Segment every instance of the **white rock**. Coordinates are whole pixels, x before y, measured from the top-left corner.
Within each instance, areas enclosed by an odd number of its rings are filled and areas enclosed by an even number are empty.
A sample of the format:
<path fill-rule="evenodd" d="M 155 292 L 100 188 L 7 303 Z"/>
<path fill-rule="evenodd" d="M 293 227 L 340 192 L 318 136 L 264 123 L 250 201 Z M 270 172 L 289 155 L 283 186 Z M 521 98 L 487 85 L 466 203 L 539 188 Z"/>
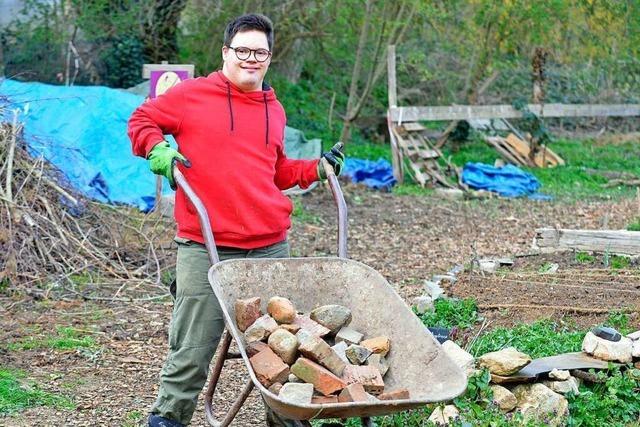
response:
<path fill-rule="evenodd" d="M 436 188 L 435 190 L 435 194 L 445 199 L 452 200 L 460 200 L 464 198 L 464 193 L 461 189 L 447 188 Z"/>
<path fill-rule="evenodd" d="M 544 381 L 543 384 L 550 388 L 554 392 L 564 395 L 571 392 L 578 396 L 579 392 L 579 384 L 577 379 L 573 377 L 570 377 L 566 380 L 562 381 Z"/>
<path fill-rule="evenodd" d="M 269 335 L 279 327 L 276 321 L 268 315 L 263 315 L 254 322 L 244 333 L 246 342 L 249 343 L 262 340 L 268 338 Z"/>
<path fill-rule="evenodd" d="M 628 363 L 632 361 L 632 340 L 626 337 L 622 337 L 620 341 L 616 342 L 606 340 L 596 336 L 592 332 L 588 332 L 585 337 L 582 344 L 582 351 L 583 351 L 597 358 L 608 361 L 618 361 L 624 363 Z"/>
<path fill-rule="evenodd" d="M 627 338 L 631 339 L 633 341 L 640 340 L 640 330 L 635 332 L 634 332 L 627 335 Z"/>
<path fill-rule="evenodd" d="M 499 351 L 487 353 L 478 358 L 478 365 L 481 367 L 487 367 L 492 374 L 503 376 L 508 376 L 517 372 L 531 362 L 531 357 L 519 351 L 513 347 L 509 347 Z"/>
<path fill-rule="evenodd" d="M 351 328 L 347 327 L 342 327 L 338 332 L 335 338 L 335 342 L 338 343 L 344 341 L 348 345 L 354 344 L 358 344 L 362 339 L 364 335 L 361 333 Z"/>
<path fill-rule="evenodd" d="M 387 372 L 389 368 L 389 363 L 386 358 L 378 354 L 372 354 L 366 359 L 365 365 L 370 365 L 376 367 L 379 371 L 383 378 Z"/>
<path fill-rule="evenodd" d="M 278 396 L 282 399 L 291 402 L 299 404 L 310 404 L 312 399 L 314 389 L 313 384 L 307 383 L 285 383 L 280 390 Z"/>
<path fill-rule="evenodd" d="M 488 273 L 495 273 L 500 265 L 495 261 L 491 260 L 479 260 L 478 262 L 480 271 Z"/>
<path fill-rule="evenodd" d="M 288 331 L 283 329 L 277 329 L 269 335 L 268 342 L 269 347 L 286 363 L 290 365 L 294 363 L 297 357 L 297 351 L 299 344 L 295 335 Z"/>
<path fill-rule="evenodd" d="M 347 357 L 346 356 L 346 349 L 348 348 L 348 344 L 346 342 L 342 341 L 335 344 L 335 345 L 331 347 L 341 360 L 342 360 L 346 363 L 350 363 Z"/>
<path fill-rule="evenodd" d="M 447 339 L 442 345 L 442 347 L 445 352 L 463 372 L 465 372 L 468 377 L 471 373 L 475 368 L 475 361 L 474 357 L 463 349 L 453 341 Z"/>
<path fill-rule="evenodd" d="M 504 387 L 499 385 L 491 385 L 490 387 L 493 392 L 493 400 L 496 405 L 504 412 L 508 412 L 514 409 L 517 403 L 517 399 L 513 393 Z"/>
<path fill-rule="evenodd" d="M 543 384 L 539 383 L 520 385 L 511 390 L 518 400 L 517 406 L 518 410 L 522 413 L 525 420 L 534 419 L 551 426 L 557 426 L 564 425 L 565 418 L 568 416 L 568 402 L 566 398 L 559 394 L 554 392 Z"/>
<path fill-rule="evenodd" d="M 459 412 L 457 408 L 453 405 L 446 405 L 444 408 L 438 407 L 433 411 L 431 415 L 427 420 L 437 425 L 448 425 L 450 420 L 452 421 L 459 416 Z"/>
<path fill-rule="evenodd" d="M 427 295 L 430 296 L 433 301 L 434 301 L 443 296 L 444 296 L 444 290 L 439 286 L 438 282 L 425 280 L 424 284 L 424 288 Z"/>
<path fill-rule="evenodd" d="M 633 341 L 632 348 L 632 356 L 635 358 L 640 358 L 640 340 L 635 340 L 637 341 Z"/>
<path fill-rule="evenodd" d="M 427 312 L 433 312 L 435 309 L 433 301 L 430 296 L 421 296 L 414 298 L 413 304 L 418 314 L 423 314 Z"/>
<path fill-rule="evenodd" d="M 549 378 L 556 380 L 563 381 L 564 381 L 570 378 L 570 372 L 566 370 L 562 370 L 554 369 L 548 374 Z"/>

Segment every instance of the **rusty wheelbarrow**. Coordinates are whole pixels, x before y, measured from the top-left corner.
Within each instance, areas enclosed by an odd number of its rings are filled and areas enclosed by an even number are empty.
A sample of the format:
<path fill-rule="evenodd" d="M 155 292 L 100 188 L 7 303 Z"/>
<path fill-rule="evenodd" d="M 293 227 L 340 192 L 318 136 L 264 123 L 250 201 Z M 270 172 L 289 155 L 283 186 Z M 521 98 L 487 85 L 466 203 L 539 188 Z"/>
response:
<path fill-rule="evenodd" d="M 276 259 L 236 259 L 220 262 L 206 209 L 178 169 L 174 168 L 176 180 L 196 208 L 212 265 L 207 277 L 223 311 L 226 326 L 205 396 L 205 414 L 209 425 L 226 427 L 230 424 L 254 387 L 257 387 L 264 401 L 272 410 L 302 426 L 311 426 L 308 420 L 316 419 L 361 417 L 363 425 L 372 425 L 371 416 L 384 415 L 420 407 L 430 403 L 451 400 L 465 391 L 467 383 L 465 375 L 445 353 L 438 342 L 393 289 L 381 274 L 364 264 L 347 258 L 347 208 L 338 181 L 330 166 L 325 161 L 324 165 L 338 211 L 338 257 L 319 257 Z M 350 308 L 353 316 L 350 326 L 366 333 L 369 337 L 384 335 L 390 338 L 392 345 L 388 355 L 389 369 L 384 379 L 385 389 L 392 390 L 404 388 L 409 390 L 410 398 L 401 400 L 301 405 L 284 400 L 271 392 L 258 381 L 245 350 L 244 335 L 236 328 L 234 307 L 236 299 L 260 297 L 263 302 L 274 296 L 283 296 L 293 301 L 299 311 L 309 312 L 316 307 L 327 304 L 341 304 Z M 216 420 L 213 414 L 212 398 L 226 359 L 242 357 L 251 377 L 222 420 Z M 236 341 L 240 354 L 233 354 L 228 351 L 232 340 Z"/>

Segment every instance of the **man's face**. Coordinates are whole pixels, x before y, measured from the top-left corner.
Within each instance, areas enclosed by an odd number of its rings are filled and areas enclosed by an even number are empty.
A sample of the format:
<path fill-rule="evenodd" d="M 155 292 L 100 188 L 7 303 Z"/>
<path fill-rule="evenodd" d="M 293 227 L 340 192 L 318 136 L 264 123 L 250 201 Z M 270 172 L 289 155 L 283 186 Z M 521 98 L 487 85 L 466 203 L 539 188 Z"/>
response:
<path fill-rule="evenodd" d="M 257 91 L 262 89 L 262 83 L 270 63 L 271 57 L 263 62 L 258 62 L 255 57 L 255 53 L 251 52 L 249 57 L 243 61 L 237 58 L 235 50 L 229 48 L 248 48 L 253 50 L 260 49 L 269 50 L 266 34 L 260 31 L 254 30 L 243 32 L 238 32 L 231 41 L 229 47 L 223 46 L 222 50 L 223 62 L 224 60 L 222 71 L 226 77 L 243 91 Z"/>

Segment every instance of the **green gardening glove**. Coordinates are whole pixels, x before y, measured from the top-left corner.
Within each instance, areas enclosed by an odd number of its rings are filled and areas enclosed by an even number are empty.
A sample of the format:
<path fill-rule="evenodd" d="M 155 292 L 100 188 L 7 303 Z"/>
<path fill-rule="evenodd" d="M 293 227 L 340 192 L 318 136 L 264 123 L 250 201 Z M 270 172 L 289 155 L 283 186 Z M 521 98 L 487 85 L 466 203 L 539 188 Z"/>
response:
<path fill-rule="evenodd" d="M 342 142 L 338 142 L 332 147 L 330 151 L 322 154 L 321 158 L 325 158 L 332 167 L 334 171 L 336 176 L 339 176 L 344 166 L 345 156 L 343 152 L 343 146 Z M 325 180 L 327 177 L 321 160 L 318 164 L 318 175 L 321 180 Z"/>
<path fill-rule="evenodd" d="M 176 150 L 170 147 L 170 144 L 166 141 L 164 141 L 155 145 L 150 152 L 147 158 L 149 162 L 150 169 L 154 174 L 163 176 L 167 178 L 172 189 L 175 190 L 176 186 L 173 174 L 173 167 L 175 162 L 178 161 L 182 162 L 185 167 L 191 167 L 190 162 L 181 154 Z"/>

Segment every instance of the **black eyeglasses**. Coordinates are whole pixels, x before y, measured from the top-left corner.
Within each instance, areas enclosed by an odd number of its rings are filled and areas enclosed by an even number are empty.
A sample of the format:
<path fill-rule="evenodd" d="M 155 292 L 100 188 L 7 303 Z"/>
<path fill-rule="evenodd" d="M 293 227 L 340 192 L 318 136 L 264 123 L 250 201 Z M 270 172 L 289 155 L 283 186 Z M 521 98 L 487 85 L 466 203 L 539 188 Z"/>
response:
<path fill-rule="evenodd" d="M 243 61 L 249 59 L 252 52 L 254 55 L 254 57 L 257 62 L 265 62 L 272 54 L 272 52 L 266 49 L 251 49 L 247 47 L 235 47 L 228 46 L 228 48 L 234 50 L 235 54 L 238 59 Z"/>

